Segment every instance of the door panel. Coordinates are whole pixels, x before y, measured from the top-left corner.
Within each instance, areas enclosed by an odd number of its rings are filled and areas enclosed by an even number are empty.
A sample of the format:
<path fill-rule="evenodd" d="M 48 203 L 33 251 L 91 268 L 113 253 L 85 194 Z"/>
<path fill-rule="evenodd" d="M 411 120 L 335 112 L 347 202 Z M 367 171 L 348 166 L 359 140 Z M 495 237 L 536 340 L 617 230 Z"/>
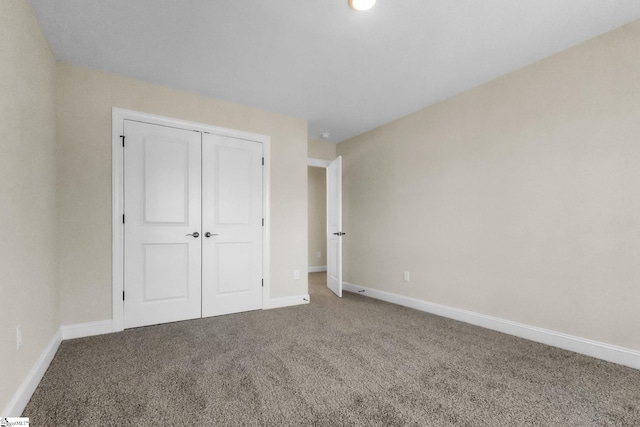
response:
<path fill-rule="evenodd" d="M 216 135 L 204 134 L 202 150 L 202 173 L 203 233 L 211 232 L 211 237 L 205 237 L 203 241 L 202 288 L 202 307 L 203 317 L 253 310 L 262 308 L 262 144 L 256 142 Z"/>
<path fill-rule="evenodd" d="M 143 244 L 143 266 L 144 272 L 142 284 L 143 288 L 143 303 L 158 301 L 166 301 L 174 299 L 184 299 L 189 297 L 189 275 L 184 273 L 188 272 L 189 258 L 189 251 L 188 244 L 182 244 Z"/>
<path fill-rule="evenodd" d="M 189 195 L 188 191 L 189 165 L 189 141 L 172 139 L 162 137 L 144 138 L 143 164 L 144 168 L 144 183 L 143 187 L 145 204 L 144 216 L 146 223 L 171 223 L 184 224 L 188 218 L 188 205 Z"/>
<path fill-rule="evenodd" d="M 328 262 L 327 273 L 329 277 L 335 278 L 338 274 L 337 270 L 338 262 L 337 254 L 338 252 L 337 248 L 338 244 L 337 238 L 333 238 L 328 242 L 327 255 Z"/>
<path fill-rule="evenodd" d="M 252 218 L 253 200 L 252 186 L 255 180 L 253 176 L 252 163 L 255 168 L 255 158 L 250 151 L 236 147 L 228 147 L 220 145 L 215 148 L 216 186 L 215 191 L 217 214 L 216 220 L 218 224 L 227 224 L 245 225 L 250 224 Z M 260 151 L 260 163 L 262 157 Z"/>
<path fill-rule="evenodd" d="M 201 317 L 201 239 L 187 235 L 201 231 L 201 138 L 199 133 L 125 120 L 124 129 L 126 140 L 124 167 L 125 179 L 125 191 L 124 286 L 126 298 L 124 302 L 124 320 L 127 328 Z"/>
<path fill-rule="evenodd" d="M 218 243 L 215 245 L 218 259 L 218 265 L 219 293 L 248 292 L 251 290 L 251 282 L 252 276 L 251 272 L 252 246 L 250 242 L 244 243 Z"/>
<path fill-rule="evenodd" d="M 342 160 L 340 156 L 327 167 L 326 175 L 327 179 L 327 285 L 337 296 L 342 297 L 342 196 Z"/>

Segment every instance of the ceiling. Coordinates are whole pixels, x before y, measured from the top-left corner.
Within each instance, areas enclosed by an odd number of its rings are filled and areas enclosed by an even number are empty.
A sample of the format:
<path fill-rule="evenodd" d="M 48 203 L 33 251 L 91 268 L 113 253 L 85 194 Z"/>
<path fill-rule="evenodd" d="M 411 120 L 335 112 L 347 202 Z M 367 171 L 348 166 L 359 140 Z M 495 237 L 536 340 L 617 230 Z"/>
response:
<path fill-rule="evenodd" d="M 339 142 L 493 79 L 627 23 L 640 18 L 640 0 L 379 0 L 372 10 L 365 12 L 352 11 L 344 0 L 29 0 L 57 58 L 62 61 L 203 95 L 308 119 L 309 137 L 316 138 L 325 131 L 331 134 L 330 141 Z"/>

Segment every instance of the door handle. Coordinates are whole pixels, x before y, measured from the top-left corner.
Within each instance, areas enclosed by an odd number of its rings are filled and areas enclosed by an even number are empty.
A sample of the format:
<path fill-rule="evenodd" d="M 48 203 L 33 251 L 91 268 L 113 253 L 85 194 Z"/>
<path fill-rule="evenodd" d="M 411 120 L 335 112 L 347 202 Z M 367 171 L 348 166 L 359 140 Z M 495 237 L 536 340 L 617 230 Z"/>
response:
<path fill-rule="evenodd" d="M 195 231 L 197 232 L 195 232 L 191 234 L 186 234 L 186 236 L 191 236 L 195 238 L 198 238 L 200 234 L 198 233 L 200 232 Z"/>
<path fill-rule="evenodd" d="M 347 234 L 343 232 L 335 232 L 337 233 L 333 233 L 333 235 L 342 236 Z"/>
<path fill-rule="evenodd" d="M 213 236 L 218 236 L 218 234 L 213 234 L 209 232 L 206 232 L 205 235 L 206 238 L 209 238 Z"/>

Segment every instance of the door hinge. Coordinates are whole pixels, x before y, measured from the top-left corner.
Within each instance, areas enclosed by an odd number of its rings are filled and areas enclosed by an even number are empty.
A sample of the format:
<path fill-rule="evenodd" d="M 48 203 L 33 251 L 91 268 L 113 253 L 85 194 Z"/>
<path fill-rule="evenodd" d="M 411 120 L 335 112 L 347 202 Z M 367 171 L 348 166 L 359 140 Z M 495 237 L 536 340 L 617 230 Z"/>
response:
<path fill-rule="evenodd" d="M 125 221 L 125 214 L 123 214 L 122 217 L 122 222 L 124 225 Z"/>
<path fill-rule="evenodd" d="M 262 279 L 262 287 L 264 287 L 264 279 Z"/>
<path fill-rule="evenodd" d="M 265 160 L 263 156 L 262 158 L 262 163 L 263 167 L 265 163 Z"/>
<path fill-rule="evenodd" d="M 122 139 L 122 147 L 125 147 L 125 135 L 120 135 L 120 136 Z"/>
<path fill-rule="evenodd" d="M 122 295 L 123 301 L 125 301 L 125 292 L 124 290 Z"/>
<path fill-rule="evenodd" d="M 262 226 L 264 226 L 265 222 L 263 217 L 262 220 Z"/>

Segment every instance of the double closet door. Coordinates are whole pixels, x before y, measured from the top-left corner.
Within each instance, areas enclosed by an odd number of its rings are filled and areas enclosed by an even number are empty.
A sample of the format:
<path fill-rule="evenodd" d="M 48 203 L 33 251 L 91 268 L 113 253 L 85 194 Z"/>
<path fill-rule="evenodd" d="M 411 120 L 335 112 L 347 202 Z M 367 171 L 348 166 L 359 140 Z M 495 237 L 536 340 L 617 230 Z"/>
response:
<path fill-rule="evenodd" d="M 124 153 L 124 321 L 127 328 L 254 310 L 262 308 L 263 171 L 261 143 L 236 138 L 125 120 L 124 125 L 125 146 Z"/>

